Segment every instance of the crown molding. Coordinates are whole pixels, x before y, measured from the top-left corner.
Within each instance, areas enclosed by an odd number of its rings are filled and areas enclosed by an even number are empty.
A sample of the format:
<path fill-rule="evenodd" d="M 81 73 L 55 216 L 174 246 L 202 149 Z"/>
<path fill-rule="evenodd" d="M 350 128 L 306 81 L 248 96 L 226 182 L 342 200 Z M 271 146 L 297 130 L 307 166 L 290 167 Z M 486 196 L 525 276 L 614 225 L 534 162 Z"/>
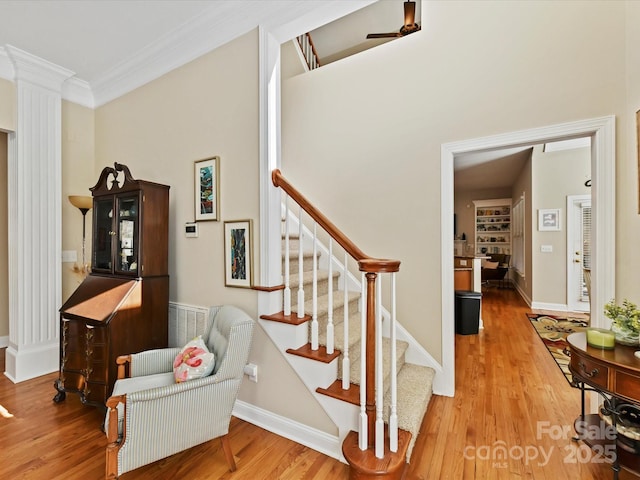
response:
<path fill-rule="evenodd" d="M 242 4 L 235 4 L 224 2 L 215 8 L 183 24 L 119 64 L 98 80 L 91 83 L 96 107 L 113 100 L 191 61 L 244 34 L 257 26 L 255 22 L 256 12 L 248 9 Z"/>
<path fill-rule="evenodd" d="M 93 93 L 89 83 L 86 81 L 74 76 L 65 81 L 62 87 L 62 99 L 81 105 L 88 108 L 94 109 L 96 106 Z"/>

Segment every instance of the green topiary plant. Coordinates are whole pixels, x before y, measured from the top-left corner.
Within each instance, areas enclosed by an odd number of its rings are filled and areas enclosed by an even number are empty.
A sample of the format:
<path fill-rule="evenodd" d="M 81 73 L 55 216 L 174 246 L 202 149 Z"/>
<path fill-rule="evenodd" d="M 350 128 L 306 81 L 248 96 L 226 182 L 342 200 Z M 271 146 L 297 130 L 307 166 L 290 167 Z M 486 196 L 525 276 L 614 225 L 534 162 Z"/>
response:
<path fill-rule="evenodd" d="M 640 331 L 640 311 L 635 303 L 625 299 L 621 305 L 616 304 L 615 300 L 608 302 L 604 307 L 605 316 L 612 320 L 611 330 L 616 333 L 616 339 L 619 343 L 630 344 L 637 344 Z"/>

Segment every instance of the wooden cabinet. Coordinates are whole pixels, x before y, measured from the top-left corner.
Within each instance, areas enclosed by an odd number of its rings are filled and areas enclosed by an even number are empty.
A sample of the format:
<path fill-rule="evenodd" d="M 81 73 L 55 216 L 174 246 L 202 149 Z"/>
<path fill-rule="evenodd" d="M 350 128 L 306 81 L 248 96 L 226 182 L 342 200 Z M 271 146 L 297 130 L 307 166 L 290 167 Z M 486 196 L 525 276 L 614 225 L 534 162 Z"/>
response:
<path fill-rule="evenodd" d="M 103 407 L 113 388 L 116 378 L 116 358 L 121 355 L 167 346 L 169 281 L 168 270 L 168 226 L 169 186 L 133 179 L 127 167 L 116 162 L 115 168 L 108 167 L 104 169 L 97 184 L 92 188 L 94 216 L 92 259 L 91 272 L 60 309 L 60 374 L 55 386 L 58 392 L 54 398 L 56 402 L 64 400 L 67 391 L 77 393 L 84 403 Z"/>
<path fill-rule="evenodd" d="M 487 255 L 495 253 L 504 254 L 511 254 L 511 199 L 491 199 L 489 200 L 475 200 L 475 253 L 481 255 Z"/>

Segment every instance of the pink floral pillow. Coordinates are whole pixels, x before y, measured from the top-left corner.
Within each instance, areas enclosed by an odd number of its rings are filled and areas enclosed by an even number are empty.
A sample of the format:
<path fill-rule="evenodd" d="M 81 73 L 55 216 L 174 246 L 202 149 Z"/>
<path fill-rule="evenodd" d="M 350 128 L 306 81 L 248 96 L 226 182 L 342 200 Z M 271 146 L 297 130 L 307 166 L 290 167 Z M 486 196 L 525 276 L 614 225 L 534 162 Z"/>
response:
<path fill-rule="evenodd" d="M 213 353 L 210 353 L 201 336 L 200 335 L 186 344 L 175 358 L 173 366 L 175 382 L 180 383 L 186 381 L 207 376 L 212 373 L 215 365 L 215 357 Z"/>

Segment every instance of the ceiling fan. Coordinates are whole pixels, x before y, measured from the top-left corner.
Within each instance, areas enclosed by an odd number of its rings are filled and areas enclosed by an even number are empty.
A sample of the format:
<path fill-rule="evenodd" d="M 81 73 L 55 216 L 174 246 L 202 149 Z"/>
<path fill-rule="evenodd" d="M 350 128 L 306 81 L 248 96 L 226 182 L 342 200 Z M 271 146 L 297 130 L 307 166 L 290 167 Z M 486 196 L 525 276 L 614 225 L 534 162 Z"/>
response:
<path fill-rule="evenodd" d="M 387 38 L 401 37 L 420 30 L 421 28 L 415 21 L 415 8 L 416 6 L 415 1 L 408 0 L 404 2 L 404 24 L 398 32 L 382 33 L 371 33 L 367 35 L 366 39 Z"/>

